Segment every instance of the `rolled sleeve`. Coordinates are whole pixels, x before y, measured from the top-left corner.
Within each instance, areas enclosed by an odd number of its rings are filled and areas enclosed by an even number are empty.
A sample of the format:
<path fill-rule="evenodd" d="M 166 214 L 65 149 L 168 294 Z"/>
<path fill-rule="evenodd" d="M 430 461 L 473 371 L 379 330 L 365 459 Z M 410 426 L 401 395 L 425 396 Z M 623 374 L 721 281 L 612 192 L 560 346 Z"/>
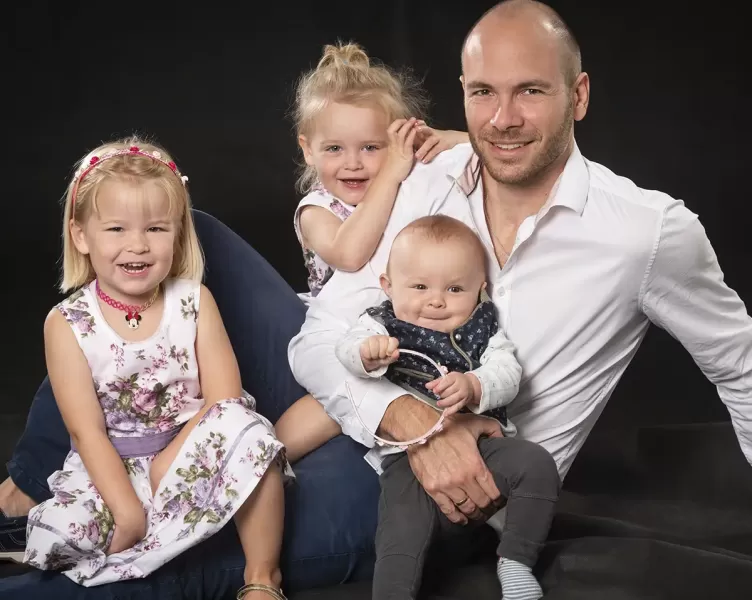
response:
<path fill-rule="evenodd" d="M 654 324 L 665 330 L 682 344 L 711 383 L 716 385 L 719 396 L 728 409 L 734 429 L 745 457 L 752 465 L 752 321 L 741 298 L 726 284 L 715 253 L 698 217 L 677 201 L 665 208 L 653 255 L 647 270 L 641 293 L 641 306 L 644 313 Z"/>
<path fill-rule="evenodd" d="M 391 402 L 404 394 L 404 390 L 385 379 L 364 378 L 353 374 L 345 367 L 336 354 L 337 345 L 348 332 L 348 325 L 333 318 L 309 313 L 307 320 L 299 334 L 291 340 L 288 350 L 290 366 L 296 379 L 323 407 L 326 411 L 341 427 L 344 433 L 367 447 L 374 447 L 375 441 L 370 431 L 376 432 L 387 408 Z M 349 388 L 353 398 L 351 402 L 345 383 Z"/>

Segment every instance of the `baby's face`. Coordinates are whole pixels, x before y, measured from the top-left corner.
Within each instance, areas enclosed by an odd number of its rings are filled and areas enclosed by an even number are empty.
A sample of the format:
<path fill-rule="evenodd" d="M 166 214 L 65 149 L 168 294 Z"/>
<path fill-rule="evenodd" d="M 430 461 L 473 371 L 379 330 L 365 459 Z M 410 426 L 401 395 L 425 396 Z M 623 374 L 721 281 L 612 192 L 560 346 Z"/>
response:
<path fill-rule="evenodd" d="M 382 286 L 392 301 L 396 318 L 426 328 L 448 333 L 464 323 L 471 315 L 478 303 L 481 290 L 485 287 L 485 267 L 476 250 L 457 238 L 438 243 L 419 233 L 398 238 L 391 252 L 388 275 L 382 277 Z"/>

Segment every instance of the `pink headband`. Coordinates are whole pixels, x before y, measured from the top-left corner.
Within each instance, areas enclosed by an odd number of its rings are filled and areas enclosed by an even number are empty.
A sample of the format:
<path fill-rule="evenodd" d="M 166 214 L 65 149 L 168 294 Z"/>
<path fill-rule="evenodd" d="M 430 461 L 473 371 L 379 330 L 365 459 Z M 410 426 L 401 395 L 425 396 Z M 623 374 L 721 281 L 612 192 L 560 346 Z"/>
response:
<path fill-rule="evenodd" d="M 99 156 L 92 156 L 87 164 L 82 164 L 73 176 L 74 188 L 72 194 L 71 213 L 73 213 L 78 189 L 80 182 L 84 179 L 87 174 L 106 160 L 119 156 L 123 156 L 127 155 L 132 156 L 136 155 L 147 157 L 168 167 L 181 181 L 184 186 L 188 180 L 187 176 L 182 175 L 173 161 L 168 162 L 162 159 L 161 153 L 155 150 L 151 152 L 142 150 L 137 146 L 132 146 L 126 149 L 115 150 L 107 152 Z"/>
<path fill-rule="evenodd" d="M 420 436 L 407 441 L 395 441 L 383 438 L 379 436 L 366 425 L 359 413 L 357 405 L 354 399 L 349 385 L 346 381 L 344 385 L 349 399 L 355 412 L 355 414 L 361 425 L 374 439 L 377 445 L 384 446 L 391 446 L 399 449 L 404 450 L 411 446 L 418 444 L 424 444 L 430 438 L 443 430 L 445 419 L 447 415 L 447 409 L 441 410 L 439 418 L 435 424 L 426 432 Z M 399 348 L 399 352 L 403 354 L 412 354 L 424 359 L 436 368 L 442 378 L 446 376 L 447 372 L 446 368 L 440 365 L 428 356 L 419 352 L 412 350 Z"/>

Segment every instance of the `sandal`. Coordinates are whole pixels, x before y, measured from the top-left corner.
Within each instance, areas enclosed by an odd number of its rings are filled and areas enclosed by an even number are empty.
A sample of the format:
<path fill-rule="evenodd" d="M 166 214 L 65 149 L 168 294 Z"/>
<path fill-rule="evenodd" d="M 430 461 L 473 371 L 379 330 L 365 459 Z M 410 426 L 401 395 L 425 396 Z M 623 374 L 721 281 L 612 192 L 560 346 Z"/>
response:
<path fill-rule="evenodd" d="M 243 586 L 238 592 L 236 596 L 237 600 L 242 600 L 247 593 L 251 591 L 263 591 L 276 600 L 288 600 L 281 590 L 267 585 L 250 583 Z"/>

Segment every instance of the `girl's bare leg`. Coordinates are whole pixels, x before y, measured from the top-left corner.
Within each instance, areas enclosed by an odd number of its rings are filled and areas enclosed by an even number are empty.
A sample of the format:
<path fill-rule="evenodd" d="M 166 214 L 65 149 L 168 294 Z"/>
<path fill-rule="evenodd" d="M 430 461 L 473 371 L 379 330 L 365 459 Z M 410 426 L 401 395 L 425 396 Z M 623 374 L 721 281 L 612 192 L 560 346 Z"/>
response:
<path fill-rule="evenodd" d="M 244 579 L 246 584 L 253 583 L 267 585 L 279 590 L 282 580 L 279 564 L 284 522 L 284 496 L 282 474 L 278 463 L 272 463 L 253 493 L 236 513 L 234 518 L 246 561 Z M 261 591 L 250 591 L 244 596 L 244 600 L 269 600 L 270 595 Z"/>
<path fill-rule="evenodd" d="M 277 439 L 285 445 L 288 462 L 293 463 L 341 433 L 341 428 L 335 421 L 330 418 L 321 405 L 314 397 L 308 394 L 297 401 L 282 415 L 274 426 Z"/>

